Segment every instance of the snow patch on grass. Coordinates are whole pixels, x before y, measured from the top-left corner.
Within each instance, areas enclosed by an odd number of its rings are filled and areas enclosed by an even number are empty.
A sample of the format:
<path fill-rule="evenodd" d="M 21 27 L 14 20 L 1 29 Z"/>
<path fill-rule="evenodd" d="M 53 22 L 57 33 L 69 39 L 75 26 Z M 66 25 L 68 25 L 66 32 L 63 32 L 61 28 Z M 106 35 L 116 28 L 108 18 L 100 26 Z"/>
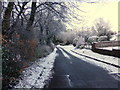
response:
<path fill-rule="evenodd" d="M 53 52 L 46 57 L 44 58 L 42 58 L 38 60 L 24 71 L 23 72 L 23 76 L 21 80 L 19 80 L 19 83 L 13 88 L 43 88 L 45 85 L 47 80 L 49 80 L 50 76 L 51 78 L 52 72 L 51 73 L 53 66 L 56 56 L 58 56 L 57 52 L 56 54 L 57 49 L 55 48 Z"/>

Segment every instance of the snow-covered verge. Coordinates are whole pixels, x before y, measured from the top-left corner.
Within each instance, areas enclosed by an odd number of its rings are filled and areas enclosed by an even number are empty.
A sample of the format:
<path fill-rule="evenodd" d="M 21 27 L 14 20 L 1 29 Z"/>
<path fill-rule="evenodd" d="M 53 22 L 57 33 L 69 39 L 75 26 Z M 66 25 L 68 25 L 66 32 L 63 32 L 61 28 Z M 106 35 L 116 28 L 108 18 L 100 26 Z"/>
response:
<path fill-rule="evenodd" d="M 46 57 L 44 58 L 42 58 L 38 60 L 33 64 L 29 67 L 27 68 L 23 71 L 23 75 L 21 80 L 19 80 L 19 83 L 13 88 L 44 88 L 44 87 L 46 83 L 46 81 L 50 81 L 49 80 L 52 75 L 52 70 L 56 56 L 58 56 L 57 52 L 56 54 L 57 49 L 55 48 L 53 52 Z"/>
<path fill-rule="evenodd" d="M 118 61 L 119 59 L 119 58 L 111 56 L 110 56 L 99 54 L 87 49 L 74 49 L 76 48 L 72 46 L 74 45 L 69 45 L 67 46 L 58 46 L 56 47 L 60 47 L 67 51 L 69 53 L 73 55 L 78 58 L 80 58 L 80 60 L 83 60 L 91 64 L 93 64 L 97 66 L 99 66 L 104 69 L 108 71 L 110 72 L 108 73 L 118 73 L 118 68 L 115 67 L 108 64 L 103 63 L 98 61 L 96 61 L 90 58 L 84 57 L 87 56 L 92 57 L 103 61 L 106 62 L 117 65 L 119 65 Z M 84 56 L 79 55 L 75 53 L 73 53 L 75 52 L 79 53 L 83 55 L 86 55 Z M 74 52 L 72 52 L 73 50 Z"/>
<path fill-rule="evenodd" d="M 116 64 L 114 65 L 120 66 L 118 62 L 119 58 L 111 56 L 99 54 L 100 53 L 96 53 L 91 50 L 85 49 L 80 49 L 82 50 L 79 49 L 75 49 L 77 50 L 73 50 L 84 55 L 88 56 L 93 57 L 100 60 L 113 64 Z"/>

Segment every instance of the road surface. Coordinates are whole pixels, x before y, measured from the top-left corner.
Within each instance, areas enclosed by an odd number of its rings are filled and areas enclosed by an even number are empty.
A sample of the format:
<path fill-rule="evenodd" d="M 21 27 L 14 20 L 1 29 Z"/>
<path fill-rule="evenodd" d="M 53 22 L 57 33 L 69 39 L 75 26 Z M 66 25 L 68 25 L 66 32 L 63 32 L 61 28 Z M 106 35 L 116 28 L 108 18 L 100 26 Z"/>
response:
<path fill-rule="evenodd" d="M 54 67 L 54 73 L 53 78 L 52 78 L 48 88 L 118 88 L 119 81 L 115 79 L 110 75 L 108 73 L 108 71 L 107 71 L 102 68 L 89 63 L 84 61 L 85 60 L 81 60 L 81 59 L 74 56 L 67 52 L 63 49 L 59 47 L 57 51 L 57 53 L 60 55 L 56 57 Z M 70 57 L 65 57 L 65 56 L 64 54 L 65 53 Z M 64 53 L 63 52 L 64 50 Z"/>

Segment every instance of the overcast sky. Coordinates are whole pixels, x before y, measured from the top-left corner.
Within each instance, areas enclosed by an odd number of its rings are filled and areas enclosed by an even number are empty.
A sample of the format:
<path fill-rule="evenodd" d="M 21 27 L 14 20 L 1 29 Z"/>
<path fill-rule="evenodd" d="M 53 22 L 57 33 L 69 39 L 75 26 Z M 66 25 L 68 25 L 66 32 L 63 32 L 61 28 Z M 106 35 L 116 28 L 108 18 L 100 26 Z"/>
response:
<path fill-rule="evenodd" d="M 114 31 L 118 31 L 118 1 L 109 1 L 109 2 L 91 3 L 93 4 L 87 3 L 83 3 L 79 2 L 76 4 L 80 7 L 77 8 L 81 8 L 80 9 L 85 11 L 85 13 L 78 10 L 76 10 L 74 11 L 78 14 L 81 15 L 76 17 L 81 18 L 80 16 L 83 16 L 84 21 L 83 19 L 83 21 L 78 21 L 72 20 L 72 22 L 71 22 L 73 25 L 73 26 L 69 25 L 71 24 L 67 25 L 67 27 L 72 29 L 73 27 L 74 26 L 76 28 L 81 28 L 82 26 L 86 27 L 86 26 L 90 27 L 94 25 L 96 19 L 101 18 L 103 18 L 105 21 L 110 23 L 112 28 L 110 28 Z"/>

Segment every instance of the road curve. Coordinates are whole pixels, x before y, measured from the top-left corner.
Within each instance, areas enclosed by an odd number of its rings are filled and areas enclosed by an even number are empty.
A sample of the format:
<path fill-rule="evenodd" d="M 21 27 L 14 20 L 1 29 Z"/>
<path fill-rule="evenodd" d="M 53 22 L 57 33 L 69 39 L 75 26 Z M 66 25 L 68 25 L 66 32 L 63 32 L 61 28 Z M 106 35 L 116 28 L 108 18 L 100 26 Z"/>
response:
<path fill-rule="evenodd" d="M 108 71 L 107 71 L 102 68 L 86 62 L 70 54 L 63 49 L 62 48 L 56 48 L 58 49 L 57 52 L 60 55 L 58 56 L 57 56 L 55 61 L 54 68 L 54 73 L 53 78 L 52 78 L 50 83 L 49 84 L 48 88 L 118 88 L 119 81 L 115 79 L 110 75 L 108 73 Z M 68 58 L 63 55 L 63 50 L 67 55 L 71 58 Z M 62 51 L 60 50 L 62 49 Z"/>

